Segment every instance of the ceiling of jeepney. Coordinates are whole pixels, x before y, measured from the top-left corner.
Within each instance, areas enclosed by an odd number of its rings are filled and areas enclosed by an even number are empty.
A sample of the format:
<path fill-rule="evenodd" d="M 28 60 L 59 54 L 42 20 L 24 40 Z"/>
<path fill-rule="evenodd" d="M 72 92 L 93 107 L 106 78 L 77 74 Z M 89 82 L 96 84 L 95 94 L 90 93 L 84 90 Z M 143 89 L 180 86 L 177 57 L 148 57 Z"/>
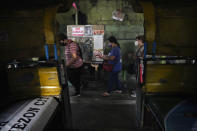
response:
<path fill-rule="evenodd" d="M 71 5 L 72 4 L 73 0 L 4 0 L 0 2 L 0 7 L 1 9 L 5 8 L 8 9 L 6 8 L 14 9 L 18 9 L 35 8 L 40 8 L 48 6 L 60 5 L 61 9 L 60 7 L 59 12 L 64 12 L 70 9 Z"/>

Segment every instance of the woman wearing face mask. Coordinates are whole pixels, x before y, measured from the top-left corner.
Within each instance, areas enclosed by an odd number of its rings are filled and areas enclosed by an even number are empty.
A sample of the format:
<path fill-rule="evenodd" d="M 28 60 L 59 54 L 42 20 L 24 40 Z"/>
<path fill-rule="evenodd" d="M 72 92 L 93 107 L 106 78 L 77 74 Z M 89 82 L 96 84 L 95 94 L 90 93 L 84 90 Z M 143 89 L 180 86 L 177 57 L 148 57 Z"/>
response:
<path fill-rule="evenodd" d="M 99 57 L 101 58 L 108 61 L 111 64 L 113 64 L 113 69 L 111 73 L 110 71 L 110 77 L 108 83 L 108 87 L 107 91 L 102 94 L 102 96 L 109 96 L 112 91 L 114 85 L 115 87 L 116 85 L 116 90 L 113 92 L 120 93 L 122 92 L 121 87 L 120 81 L 118 75 L 119 77 L 119 72 L 121 71 L 122 67 L 121 60 L 120 62 L 121 57 L 120 48 L 119 44 L 116 39 L 116 38 L 112 36 L 108 38 L 109 44 L 110 45 L 107 45 L 112 47 L 112 49 L 109 54 L 108 56 L 103 56 Z"/>
<path fill-rule="evenodd" d="M 134 57 L 135 61 L 134 66 L 134 70 L 136 75 L 136 80 L 138 81 L 138 77 L 137 77 L 139 74 L 138 75 L 139 68 L 138 70 L 139 66 L 138 68 L 139 59 L 144 57 L 144 36 L 141 35 L 136 37 L 135 46 L 137 46 L 136 52 Z M 133 91 L 131 92 L 131 96 L 134 97 L 136 97 L 136 93 L 134 91 L 136 89 L 132 89 Z M 142 69 L 143 67 L 143 63 L 141 63 Z"/>
<path fill-rule="evenodd" d="M 144 36 L 137 36 L 136 38 L 135 45 L 137 45 L 136 54 L 136 59 L 144 56 Z"/>
<path fill-rule="evenodd" d="M 137 72 L 137 67 L 138 61 L 139 59 L 144 57 L 144 36 L 140 35 L 142 36 L 138 36 L 136 37 L 135 46 L 137 46 L 137 48 L 133 59 L 135 60 L 134 66 L 134 70 L 136 74 Z"/>

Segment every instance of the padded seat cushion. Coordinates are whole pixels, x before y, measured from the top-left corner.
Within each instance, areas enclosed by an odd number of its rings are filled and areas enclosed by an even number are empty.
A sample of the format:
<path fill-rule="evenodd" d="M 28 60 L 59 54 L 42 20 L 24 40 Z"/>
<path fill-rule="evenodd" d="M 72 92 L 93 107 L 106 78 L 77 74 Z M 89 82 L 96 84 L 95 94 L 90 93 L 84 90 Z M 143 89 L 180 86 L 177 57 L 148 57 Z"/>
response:
<path fill-rule="evenodd" d="M 146 105 L 149 107 L 151 111 L 159 122 L 161 123 L 158 123 L 164 127 L 164 119 L 167 114 L 172 108 L 185 99 L 184 97 L 178 96 L 159 96 L 156 95 L 152 96 L 147 96 L 146 101 Z"/>

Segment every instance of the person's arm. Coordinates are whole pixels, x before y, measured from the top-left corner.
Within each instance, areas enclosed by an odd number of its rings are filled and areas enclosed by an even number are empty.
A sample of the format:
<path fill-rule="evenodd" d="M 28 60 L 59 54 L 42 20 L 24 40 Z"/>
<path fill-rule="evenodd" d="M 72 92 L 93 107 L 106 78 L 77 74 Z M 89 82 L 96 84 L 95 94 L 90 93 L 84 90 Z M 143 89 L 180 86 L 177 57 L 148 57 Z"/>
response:
<path fill-rule="evenodd" d="M 115 58 L 115 56 L 105 56 L 101 57 L 105 60 L 108 60 L 113 61 Z"/>
<path fill-rule="evenodd" d="M 112 55 L 108 56 L 104 56 L 106 55 L 99 57 L 105 60 L 109 60 L 112 61 L 116 58 L 115 55 L 116 57 L 114 50 L 113 50 L 109 53 Z"/>
<path fill-rule="evenodd" d="M 72 56 L 71 60 L 65 65 L 68 67 L 74 63 L 77 59 L 77 57 L 76 53 L 73 53 L 71 54 Z"/>
<path fill-rule="evenodd" d="M 144 51 L 143 49 L 140 55 L 140 57 L 142 57 L 143 59 L 144 55 Z"/>

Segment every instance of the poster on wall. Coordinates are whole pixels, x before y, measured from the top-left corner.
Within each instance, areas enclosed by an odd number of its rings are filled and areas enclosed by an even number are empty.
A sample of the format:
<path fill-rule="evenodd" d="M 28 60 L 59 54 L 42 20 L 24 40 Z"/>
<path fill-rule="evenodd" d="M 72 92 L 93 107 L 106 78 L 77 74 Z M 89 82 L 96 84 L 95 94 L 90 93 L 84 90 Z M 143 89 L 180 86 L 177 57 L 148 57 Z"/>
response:
<path fill-rule="evenodd" d="M 72 29 L 72 36 L 84 36 L 84 26 L 73 26 Z"/>
<path fill-rule="evenodd" d="M 67 35 L 73 37 L 93 37 L 95 35 L 103 35 L 104 37 L 104 25 L 68 25 L 67 28 Z"/>
<path fill-rule="evenodd" d="M 81 48 L 83 56 L 83 59 L 85 63 L 92 63 L 90 62 L 102 63 L 103 59 L 99 59 L 101 58 L 99 56 L 103 55 L 103 48 L 104 30 L 104 25 L 68 25 L 67 28 L 67 35 L 69 39 L 71 39 L 79 44 Z"/>
<path fill-rule="evenodd" d="M 93 25 L 93 34 L 96 35 L 104 35 L 104 25 Z"/>
<path fill-rule="evenodd" d="M 84 35 L 84 25 L 70 25 L 68 26 L 67 27 L 67 36 L 79 37 L 83 37 Z"/>
<path fill-rule="evenodd" d="M 103 36 L 101 35 L 96 35 L 92 38 L 94 38 L 93 53 L 93 61 L 102 61 L 104 60 L 99 57 L 103 55 Z"/>
<path fill-rule="evenodd" d="M 89 35 L 91 37 L 93 34 L 93 30 L 91 25 L 85 25 L 85 34 L 84 35 L 88 37 Z"/>

